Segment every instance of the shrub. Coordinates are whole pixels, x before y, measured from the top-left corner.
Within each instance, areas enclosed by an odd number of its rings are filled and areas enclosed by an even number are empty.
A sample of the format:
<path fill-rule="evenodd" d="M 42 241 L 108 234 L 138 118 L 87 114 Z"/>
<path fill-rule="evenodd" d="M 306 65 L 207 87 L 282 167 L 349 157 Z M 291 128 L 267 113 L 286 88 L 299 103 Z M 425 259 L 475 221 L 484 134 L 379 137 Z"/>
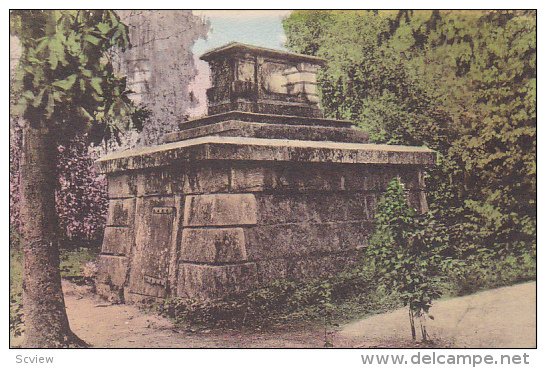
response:
<path fill-rule="evenodd" d="M 159 312 L 181 324 L 221 328 L 276 326 L 289 322 L 308 322 L 319 321 L 329 324 L 336 320 L 345 320 L 365 314 L 388 310 L 398 305 L 388 291 L 376 287 L 377 283 L 373 280 L 374 274 L 369 264 L 363 260 L 358 264 L 334 276 L 303 281 L 277 280 L 265 285 L 243 292 L 232 294 L 217 300 L 201 300 L 177 298 L 166 300 L 158 306 Z"/>
<path fill-rule="evenodd" d="M 483 251 L 477 256 L 471 257 L 464 261 L 461 266 L 451 270 L 449 277 L 452 281 L 451 286 L 451 292 L 455 295 L 460 296 L 470 294 L 482 290 L 512 285 L 516 283 L 533 280 L 536 280 L 536 254 L 513 255 L 509 254 L 501 257 L 495 256 L 495 253 Z"/>
<path fill-rule="evenodd" d="M 398 178 L 394 178 L 388 185 L 385 193 L 379 201 L 375 218 L 375 228 L 370 240 L 370 245 L 366 250 L 366 254 L 374 264 L 376 272 L 375 280 L 389 289 L 397 292 L 403 304 L 409 307 L 409 316 L 412 338 L 416 338 L 414 317 L 419 317 L 423 341 L 427 340 L 427 336 L 425 320 L 433 301 L 442 295 L 441 272 L 449 261 L 441 254 L 446 245 L 427 232 L 427 222 L 431 220 L 425 215 L 418 217 L 414 210 L 409 206 L 404 191 L 403 185 Z"/>
<path fill-rule="evenodd" d="M 89 151 L 85 137 L 80 136 L 65 146 L 59 146 L 59 156 L 58 169 L 59 185 L 56 195 L 56 204 L 61 232 L 67 242 L 73 246 L 80 246 L 85 244 L 74 244 L 83 241 L 100 241 L 105 227 L 107 208 L 106 180 L 103 175 L 98 175 L 93 167 L 95 158 Z"/>

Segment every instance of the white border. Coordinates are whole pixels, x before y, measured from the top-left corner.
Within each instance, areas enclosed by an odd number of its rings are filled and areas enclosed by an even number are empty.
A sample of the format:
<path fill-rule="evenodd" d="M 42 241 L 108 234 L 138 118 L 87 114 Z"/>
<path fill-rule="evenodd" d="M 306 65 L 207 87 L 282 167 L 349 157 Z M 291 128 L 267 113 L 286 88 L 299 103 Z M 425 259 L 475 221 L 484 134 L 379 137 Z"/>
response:
<path fill-rule="evenodd" d="M 2 366 L 9 367 L 35 366 L 14 363 L 16 354 L 54 356 L 54 364 L 49 367 L 79 367 L 83 368 L 112 367 L 226 367 L 251 368 L 306 367 L 355 367 L 362 366 L 359 354 L 372 351 L 354 350 L 263 350 L 204 350 L 137 350 L 133 349 L 117 350 L 43 350 L 39 351 L 27 350 L 8 350 L 8 302 L 7 304 L 9 270 L 7 257 L 3 257 L 4 269 L 0 286 L 2 293 L 6 298 L 2 304 L 2 331 L 0 345 L 4 353 L 1 358 Z M 146 8 L 163 9 L 182 7 L 186 9 L 223 9 L 227 7 L 234 9 L 266 9 L 273 5 L 276 9 L 328 8 L 371 8 L 394 9 L 411 7 L 415 9 L 442 8 L 472 9 L 505 8 L 538 8 L 538 19 L 542 20 L 546 2 L 534 1 L 471 1 L 467 0 L 453 1 L 401 1 L 359 2 L 340 0 L 332 2 L 278 0 L 274 2 L 240 1 L 188 1 L 177 3 L 171 1 L 157 0 L 153 2 L 117 1 L 37 1 L 20 0 L 15 2 L 3 2 L 4 13 L 0 21 L 3 34 L 1 39 L 2 55 L 0 61 L 3 71 L 2 108 L 5 127 L 0 137 L 4 150 L 0 161 L 4 174 L 9 171 L 8 149 L 9 141 L 7 116 L 9 107 L 9 47 L 8 43 L 9 26 L 8 11 L 10 6 L 14 8 L 106 8 L 129 9 Z M 494 354 L 503 353 L 530 353 L 531 367 L 546 367 L 546 356 L 544 347 L 535 350 L 449 350 L 450 353 L 468 353 L 473 354 L 490 352 Z M 0 187 L 4 195 L 2 199 L 2 228 L 4 251 L 8 252 L 8 207 L 9 203 L 8 190 L 8 179 L 0 180 Z M 538 70 L 544 70 L 545 50 L 544 43 L 545 35 L 539 22 L 538 31 Z M 538 246 L 539 264 L 543 265 L 545 249 L 542 240 L 544 236 L 539 232 Z M 538 342 L 544 344 L 543 322 L 545 317 L 538 313 Z M 539 125 L 546 124 L 545 110 L 539 107 L 538 114 Z M 538 206 L 539 229 L 544 227 L 544 209 Z M 374 352 L 395 353 L 399 352 L 410 354 L 416 351 L 402 350 L 378 350 Z M 543 150 L 539 149 L 539 169 L 546 163 Z M 543 294 L 538 294 L 538 312 L 545 306 Z M 546 106 L 545 95 L 539 92 L 538 107 Z M 543 132 L 546 128 L 540 128 L 538 132 L 539 148 L 544 142 Z M 544 170 L 539 171 L 538 184 L 544 183 Z M 544 190 L 539 189 L 539 204 L 543 202 Z M 543 274 L 539 272 L 539 284 L 544 285 Z"/>

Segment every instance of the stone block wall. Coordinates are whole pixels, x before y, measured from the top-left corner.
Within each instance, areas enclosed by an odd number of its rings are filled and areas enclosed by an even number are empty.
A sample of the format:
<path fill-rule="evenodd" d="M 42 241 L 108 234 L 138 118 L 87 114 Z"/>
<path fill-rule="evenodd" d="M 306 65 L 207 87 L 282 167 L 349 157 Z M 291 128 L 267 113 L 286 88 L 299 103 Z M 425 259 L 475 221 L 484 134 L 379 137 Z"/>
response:
<path fill-rule="evenodd" d="M 301 280 L 337 272 L 354 261 L 359 250 L 366 246 L 379 196 L 393 177 L 399 176 L 406 186 L 409 203 L 419 211 L 427 210 L 422 175 L 417 166 L 257 161 L 193 161 L 152 169 L 128 171 L 108 176 L 110 207 L 100 262 L 102 271 L 98 280 L 98 291 L 116 301 L 138 301 L 148 298 L 163 298 L 168 295 L 204 299 L 214 298 L 282 278 Z"/>

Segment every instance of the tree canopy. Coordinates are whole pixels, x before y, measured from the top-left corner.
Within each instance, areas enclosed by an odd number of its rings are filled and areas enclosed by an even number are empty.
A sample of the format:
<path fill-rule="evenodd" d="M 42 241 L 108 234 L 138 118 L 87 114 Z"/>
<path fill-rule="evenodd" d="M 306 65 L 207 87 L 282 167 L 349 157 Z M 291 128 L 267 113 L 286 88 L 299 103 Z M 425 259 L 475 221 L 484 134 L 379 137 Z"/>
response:
<path fill-rule="evenodd" d="M 295 11 L 284 22 L 288 47 L 292 50 L 324 57 L 329 63 L 320 78 L 322 100 L 327 116 L 351 119 L 370 132 L 371 139 L 376 142 L 427 146 L 438 151 L 439 167 L 430 169 L 427 182 L 431 210 L 449 226 L 451 239 L 462 253 L 477 247 L 529 250 L 535 245 L 536 225 L 536 11 Z"/>
<path fill-rule="evenodd" d="M 57 138 L 70 137 L 83 131 L 89 132 L 96 140 L 111 138 L 127 128 L 126 124 L 132 124 L 132 119 L 121 119 L 133 111 L 126 87 L 126 79 L 114 75 L 110 53 L 116 48 L 123 50 L 129 46 L 126 25 L 122 23 L 115 11 L 95 10 L 61 10 L 55 11 L 26 10 L 12 12 L 10 17 L 11 32 L 19 38 L 22 46 L 22 53 L 13 90 L 21 91 L 16 111 L 32 125 L 41 125 L 58 131 Z"/>

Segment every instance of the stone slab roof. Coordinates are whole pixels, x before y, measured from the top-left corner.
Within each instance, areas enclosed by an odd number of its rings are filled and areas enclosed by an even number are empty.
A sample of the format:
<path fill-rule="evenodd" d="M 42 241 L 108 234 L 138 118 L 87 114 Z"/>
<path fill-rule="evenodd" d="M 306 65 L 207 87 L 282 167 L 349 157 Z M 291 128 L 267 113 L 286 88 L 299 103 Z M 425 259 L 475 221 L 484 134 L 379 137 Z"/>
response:
<path fill-rule="evenodd" d="M 339 120 L 335 119 L 311 117 L 284 115 L 268 114 L 240 111 L 230 111 L 228 112 L 206 116 L 190 120 L 179 124 L 179 129 L 189 129 L 229 120 L 234 120 L 247 122 L 275 124 L 292 125 L 324 126 L 328 127 L 349 128 L 355 125 L 351 120 Z"/>
<path fill-rule="evenodd" d="M 314 64 L 323 65 L 326 63 L 324 59 L 314 56 L 268 48 L 245 44 L 237 42 L 233 42 L 228 44 L 211 50 L 203 54 L 200 59 L 208 62 L 209 61 L 219 58 L 223 58 L 227 55 L 234 53 L 246 53 L 265 56 L 298 62 L 309 62 Z"/>
<path fill-rule="evenodd" d="M 207 136 L 154 146 L 116 152 L 99 159 L 96 163 L 99 172 L 104 173 L 151 168 L 172 165 L 183 162 L 205 160 L 266 161 L 277 161 L 323 163 L 371 164 L 416 165 L 431 165 L 435 163 L 435 152 L 427 148 L 407 146 L 315 141 L 311 141 L 238 137 Z"/>
<path fill-rule="evenodd" d="M 235 120 L 229 120 L 182 130 L 176 132 L 168 133 L 163 137 L 163 142 L 168 143 L 206 136 L 218 136 L 247 137 L 277 139 L 324 141 L 363 143 L 368 143 L 368 134 L 360 129 L 339 127 L 298 125 L 260 123 Z"/>

